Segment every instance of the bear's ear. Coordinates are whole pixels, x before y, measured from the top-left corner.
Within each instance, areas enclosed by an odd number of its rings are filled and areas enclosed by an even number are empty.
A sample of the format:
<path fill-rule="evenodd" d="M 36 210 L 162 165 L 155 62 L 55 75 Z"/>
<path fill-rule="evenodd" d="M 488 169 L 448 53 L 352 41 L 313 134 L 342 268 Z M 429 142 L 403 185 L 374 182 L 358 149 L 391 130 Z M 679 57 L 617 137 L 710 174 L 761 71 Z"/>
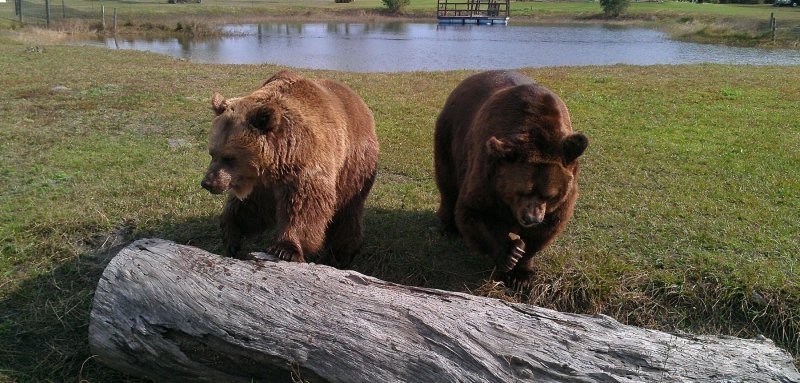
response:
<path fill-rule="evenodd" d="M 561 113 L 559 107 L 558 101 L 554 95 L 548 92 L 542 93 L 535 91 L 529 86 L 527 86 L 526 91 L 519 100 L 521 103 L 521 108 L 531 116 L 541 119 L 547 119 L 557 121 L 561 118 Z"/>
<path fill-rule="evenodd" d="M 301 78 L 301 76 L 289 70 L 281 70 L 263 83 L 262 87 L 272 82 L 276 81 L 281 80 L 289 84 L 293 83 Z"/>
<path fill-rule="evenodd" d="M 542 111 L 548 111 L 552 114 L 556 114 L 556 115 L 560 114 L 557 101 L 555 97 L 550 93 L 546 93 L 541 96 L 540 103 Z"/>
<path fill-rule="evenodd" d="M 248 123 L 250 127 L 263 133 L 275 129 L 279 122 L 281 117 L 278 111 L 274 109 L 266 107 L 263 107 L 256 110 L 248 116 Z"/>
<path fill-rule="evenodd" d="M 513 159 L 516 155 L 517 151 L 513 143 L 506 139 L 499 139 L 493 136 L 487 140 L 486 144 L 487 152 L 491 158 L 500 159 Z"/>
<path fill-rule="evenodd" d="M 581 133 L 574 133 L 562 139 L 563 160 L 565 164 L 571 163 L 581 156 L 588 146 L 588 138 Z"/>
<path fill-rule="evenodd" d="M 229 105 L 228 101 L 224 97 L 215 91 L 211 99 L 211 107 L 215 114 L 218 115 L 222 114 L 228 107 Z"/>

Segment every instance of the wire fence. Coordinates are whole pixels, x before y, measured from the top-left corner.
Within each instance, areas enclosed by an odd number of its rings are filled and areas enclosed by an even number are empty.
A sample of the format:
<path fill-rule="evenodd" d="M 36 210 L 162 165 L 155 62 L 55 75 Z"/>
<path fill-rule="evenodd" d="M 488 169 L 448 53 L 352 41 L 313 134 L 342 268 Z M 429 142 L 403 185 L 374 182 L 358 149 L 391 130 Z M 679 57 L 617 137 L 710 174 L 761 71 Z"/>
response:
<path fill-rule="evenodd" d="M 69 0 L 8 0 L 14 2 L 14 18 L 18 21 L 25 24 L 46 25 L 77 19 L 86 20 L 95 20 L 99 23 L 103 23 L 104 15 L 109 23 L 111 17 L 113 17 L 114 10 L 104 6 L 101 2 L 91 3 L 82 2 L 79 5 L 71 4 Z"/>

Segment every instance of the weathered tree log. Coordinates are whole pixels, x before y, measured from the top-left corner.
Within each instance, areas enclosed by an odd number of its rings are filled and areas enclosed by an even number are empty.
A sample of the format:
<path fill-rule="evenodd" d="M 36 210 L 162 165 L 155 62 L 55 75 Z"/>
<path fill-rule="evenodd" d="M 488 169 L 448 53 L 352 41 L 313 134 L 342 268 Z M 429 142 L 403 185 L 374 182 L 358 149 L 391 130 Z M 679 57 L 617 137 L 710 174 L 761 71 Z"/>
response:
<path fill-rule="evenodd" d="M 249 382 L 253 381 L 364 382 L 748 382 L 800 382 L 800 376 L 789 355 L 766 339 L 749 340 L 723 336 L 699 336 L 666 333 L 624 325 L 604 315 L 577 315 L 465 294 L 399 285 L 321 265 L 278 262 L 248 262 L 222 257 L 201 250 L 158 239 L 143 239 L 126 247 L 109 263 L 96 289 L 89 327 L 90 348 L 106 365 L 131 374 L 159 381 Z"/>

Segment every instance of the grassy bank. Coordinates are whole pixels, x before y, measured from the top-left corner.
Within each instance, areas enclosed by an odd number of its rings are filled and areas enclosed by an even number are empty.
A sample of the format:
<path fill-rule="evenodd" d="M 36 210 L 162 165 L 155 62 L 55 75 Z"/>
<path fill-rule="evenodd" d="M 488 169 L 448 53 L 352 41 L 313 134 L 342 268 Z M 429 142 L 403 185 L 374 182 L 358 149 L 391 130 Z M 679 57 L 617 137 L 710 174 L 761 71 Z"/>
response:
<path fill-rule="evenodd" d="M 538 282 L 529 290 L 512 294 L 487 281 L 492 268 L 488 258 L 468 252 L 462 241 L 443 238 L 436 230 L 437 191 L 432 176 L 432 124 L 449 91 L 471 72 L 379 74 L 303 71 L 305 75 L 333 77 L 350 84 L 375 112 L 381 149 L 379 177 L 367 204 L 365 250 L 354 269 L 369 275 L 399 283 L 471 292 L 570 311 L 608 314 L 623 322 L 654 328 L 750 336 L 763 333 L 800 356 L 800 224 L 800 125 L 800 67 L 694 66 L 535 68 L 522 71 L 560 94 L 571 109 L 576 129 L 590 136 L 591 144 L 582 162 L 581 193 L 575 215 L 564 234 L 537 259 Z M 214 90 L 231 97 L 248 93 L 279 68 L 254 65 L 199 65 L 148 53 L 38 44 L 42 49 L 0 38 L 0 98 L 0 360 L 0 381 L 113 381 L 126 379 L 91 359 L 87 346 L 87 324 L 93 290 L 112 248 L 138 237 L 155 236 L 220 252 L 220 234 L 215 220 L 224 201 L 198 186 L 209 157 L 205 146 L 211 116 L 208 99 Z"/>
<path fill-rule="evenodd" d="M 52 29 L 81 32 L 103 30 L 100 15 L 101 3 L 106 8 L 106 33 L 110 28 L 113 9 L 118 11 L 118 33 L 208 33 L 216 24 L 254 22 L 272 19 L 311 20 L 345 20 L 357 22 L 404 19 L 435 20 L 436 2 L 432 0 L 415 1 L 399 15 L 388 15 L 381 1 L 369 0 L 346 3 L 319 0 L 255 2 L 247 0 L 205 0 L 200 4 L 167 4 L 165 0 L 144 0 L 135 2 L 120 0 L 98 2 L 93 0 L 67 0 L 63 8 L 55 1 L 51 7 Z M 599 2 L 582 2 L 511 2 L 512 23 L 568 23 L 599 22 L 650 27 L 665 31 L 677 39 L 700 42 L 755 46 L 755 45 L 800 48 L 800 9 L 776 8 L 768 5 L 696 4 L 688 2 L 632 2 L 626 13 L 619 19 L 604 19 Z M 25 1 L 25 21 L 31 25 L 44 24 L 44 0 Z M 11 28 L 17 26 L 14 6 L 10 3 L 0 8 L 0 27 Z M 770 13 L 775 13 L 778 22 L 777 39 L 772 42 L 769 26 Z M 189 29 L 179 28 L 178 24 L 196 26 Z"/>

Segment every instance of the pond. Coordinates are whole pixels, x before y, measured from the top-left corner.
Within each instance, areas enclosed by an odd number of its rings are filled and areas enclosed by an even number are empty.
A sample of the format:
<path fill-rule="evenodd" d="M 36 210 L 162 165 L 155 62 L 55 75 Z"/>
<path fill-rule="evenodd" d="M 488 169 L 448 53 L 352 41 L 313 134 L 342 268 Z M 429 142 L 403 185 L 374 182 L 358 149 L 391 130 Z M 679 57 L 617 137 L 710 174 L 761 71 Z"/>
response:
<path fill-rule="evenodd" d="M 107 38 L 92 42 L 112 48 L 152 51 L 201 63 L 256 64 L 267 63 L 294 67 L 363 72 L 432 71 L 460 69 L 487 69 L 556 66 L 628 64 L 637 65 L 701 63 L 749 64 L 758 65 L 800 65 L 800 50 L 750 48 L 690 43 L 671 40 L 663 33 L 647 29 L 590 25 L 521 26 L 511 25 L 448 25 L 417 23 L 334 23 L 270 23 L 247 25 L 228 25 L 223 28 L 230 36 L 211 38 L 179 38 L 139 39 Z"/>

